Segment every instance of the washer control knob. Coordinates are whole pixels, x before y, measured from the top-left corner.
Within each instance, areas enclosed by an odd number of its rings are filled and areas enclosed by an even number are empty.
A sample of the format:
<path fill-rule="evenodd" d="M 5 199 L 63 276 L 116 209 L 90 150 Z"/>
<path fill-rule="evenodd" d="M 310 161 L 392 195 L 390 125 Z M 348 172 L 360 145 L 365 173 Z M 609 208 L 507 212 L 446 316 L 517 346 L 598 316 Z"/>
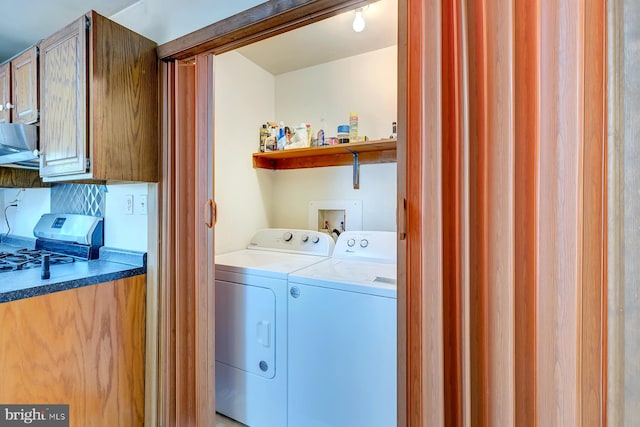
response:
<path fill-rule="evenodd" d="M 293 298 L 299 298 L 301 293 L 299 288 L 296 286 L 292 286 L 290 290 L 290 293 Z"/>
<path fill-rule="evenodd" d="M 363 248 L 366 248 L 367 247 L 369 243 L 367 239 L 362 239 L 360 242 L 360 246 Z"/>
<path fill-rule="evenodd" d="M 306 242 L 304 243 L 308 242 L 309 238 L 309 236 L 307 235 L 303 235 L 302 238 L 302 242 Z"/>
<path fill-rule="evenodd" d="M 312 241 L 315 245 L 316 244 L 318 243 L 320 239 L 319 237 L 320 236 L 314 235 L 312 239 Z"/>
<path fill-rule="evenodd" d="M 355 244 L 355 239 L 352 238 L 347 241 L 347 245 L 350 247 L 353 247 Z"/>
<path fill-rule="evenodd" d="M 292 240 L 293 236 L 294 235 L 290 232 L 288 231 L 284 233 L 283 237 L 284 241 L 288 242 Z"/>

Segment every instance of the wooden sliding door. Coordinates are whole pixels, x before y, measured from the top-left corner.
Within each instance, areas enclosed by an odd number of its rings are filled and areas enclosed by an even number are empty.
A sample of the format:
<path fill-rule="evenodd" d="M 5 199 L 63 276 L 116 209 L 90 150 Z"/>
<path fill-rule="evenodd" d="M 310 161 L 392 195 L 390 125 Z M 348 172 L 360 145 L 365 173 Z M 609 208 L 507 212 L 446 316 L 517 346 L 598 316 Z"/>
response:
<path fill-rule="evenodd" d="M 213 133 L 212 129 L 213 59 L 211 55 L 202 55 L 193 60 L 162 63 L 165 101 L 163 115 L 163 174 L 161 182 L 162 266 L 160 297 L 161 302 L 160 363 L 160 425 L 173 426 L 215 426 L 214 411 L 215 406 L 214 351 L 213 223 L 215 214 L 213 201 Z"/>
<path fill-rule="evenodd" d="M 407 98 L 399 110 L 402 135 L 398 136 L 406 171 L 399 184 L 399 201 L 406 204 L 406 274 L 401 277 L 402 303 L 406 308 L 406 384 L 407 413 L 403 414 L 406 425 L 481 425 L 558 426 L 604 425 L 606 417 L 606 348 L 605 323 L 606 279 L 605 195 L 606 99 L 605 93 L 606 27 L 605 0 L 558 2 L 542 0 L 460 0 L 451 2 L 401 1 L 400 81 Z"/>

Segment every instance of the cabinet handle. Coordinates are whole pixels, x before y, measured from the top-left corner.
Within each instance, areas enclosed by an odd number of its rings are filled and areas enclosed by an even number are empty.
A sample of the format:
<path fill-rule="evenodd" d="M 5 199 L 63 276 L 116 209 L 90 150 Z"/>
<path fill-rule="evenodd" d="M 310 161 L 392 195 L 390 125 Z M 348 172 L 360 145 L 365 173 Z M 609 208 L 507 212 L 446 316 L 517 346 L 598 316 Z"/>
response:
<path fill-rule="evenodd" d="M 0 104 L 0 111 L 3 111 L 4 109 L 4 105 L 2 104 Z"/>
<path fill-rule="evenodd" d="M 216 205 L 211 198 L 205 203 L 205 217 L 209 219 L 205 222 L 205 224 L 208 228 L 212 228 L 214 225 L 216 221 L 217 218 Z"/>
<path fill-rule="evenodd" d="M 6 109 L 9 109 L 14 108 L 14 105 L 9 102 L 7 102 L 5 106 Z"/>

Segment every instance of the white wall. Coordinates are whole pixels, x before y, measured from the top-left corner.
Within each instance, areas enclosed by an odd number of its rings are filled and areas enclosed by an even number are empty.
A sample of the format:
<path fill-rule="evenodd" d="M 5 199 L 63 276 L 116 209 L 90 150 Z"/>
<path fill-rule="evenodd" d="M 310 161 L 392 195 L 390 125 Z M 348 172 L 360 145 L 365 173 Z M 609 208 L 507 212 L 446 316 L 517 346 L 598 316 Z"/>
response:
<path fill-rule="evenodd" d="M 269 217 L 272 195 L 272 171 L 252 168 L 252 153 L 259 150 L 259 125 L 274 118 L 274 76 L 267 72 L 236 52 L 230 52 L 217 57 L 214 68 L 215 118 L 215 197 L 218 208 L 218 219 L 215 231 L 215 249 L 217 254 L 245 248 L 256 229 L 269 227 L 271 222 Z"/>
<path fill-rule="evenodd" d="M 245 248 L 255 230 L 267 227 L 307 228 L 308 202 L 327 200 L 361 200 L 363 208 L 363 228 L 370 230 L 396 230 L 396 163 L 376 165 L 361 165 L 360 190 L 354 190 L 352 184 L 352 168 L 348 166 L 308 169 L 272 171 L 252 168 L 252 154 L 259 148 L 259 125 L 268 120 L 284 121 L 288 124 L 309 121 L 315 130 L 319 129 L 320 118 L 324 116 L 326 123 L 348 122 L 349 111 L 357 110 L 360 118 L 361 133 L 376 138 L 387 137 L 391 130 L 391 122 L 396 120 L 396 48 L 392 47 L 276 76 L 270 74 L 235 51 L 217 56 L 215 67 L 215 196 L 218 207 L 218 220 L 215 231 L 215 249 L 218 254 Z M 347 73 L 355 64 L 371 71 Z M 332 93 L 343 93 L 346 97 L 331 102 Z M 344 102 L 348 99 L 355 99 L 352 107 Z M 349 83 L 349 78 L 357 77 L 357 84 Z"/>
<path fill-rule="evenodd" d="M 397 47 L 393 46 L 378 50 L 279 75 L 275 77 L 276 97 L 275 111 L 279 120 L 284 120 L 286 124 L 310 123 L 315 133 L 322 128 L 327 136 L 336 136 L 338 125 L 349 124 L 349 113 L 353 111 L 359 113 L 358 135 L 366 135 L 371 139 L 388 138 L 392 130 L 392 122 L 397 120 Z"/>
<path fill-rule="evenodd" d="M 33 229 L 40 218 L 42 214 L 50 212 L 50 189 L 46 188 L 39 188 L 35 189 L 5 189 L 1 191 L 4 193 L 4 200 L 2 204 L 1 220 L 0 229 L 3 234 L 7 232 L 7 228 L 4 215 L 5 207 L 17 200 L 17 207 L 9 207 L 7 210 L 7 217 L 11 229 L 9 235 L 24 237 L 33 238 Z"/>
<path fill-rule="evenodd" d="M 352 168 L 347 166 L 302 169 L 296 170 L 283 170 L 275 172 L 273 205 L 274 220 L 271 224 L 272 227 L 308 228 L 308 201 L 340 200 L 362 200 L 362 228 L 368 230 L 396 231 L 396 178 L 397 168 L 395 163 L 388 164 L 360 165 L 360 189 L 354 191 L 352 183 Z"/>
<path fill-rule="evenodd" d="M 397 119 L 397 46 L 383 49 L 276 76 L 276 116 L 287 123 L 309 122 L 315 131 L 323 127 L 327 136 L 335 136 L 338 124 L 349 124 L 349 111 L 356 111 L 359 116 L 359 134 L 368 136 L 372 139 L 388 138 L 392 130 L 391 123 Z M 324 168 L 277 171 L 274 176 L 273 227 L 288 227 L 307 228 L 307 216 L 308 202 L 314 200 L 361 200 L 363 208 L 363 228 L 367 230 L 395 231 L 397 167 L 395 163 L 376 165 L 360 165 L 360 190 L 352 190 L 352 167 L 346 166 Z"/>
<path fill-rule="evenodd" d="M 105 203 L 105 237 L 104 246 L 138 251 L 147 252 L 148 224 L 148 212 L 140 206 L 141 196 L 148 196 L 149 183 L 136 183 L 134 184 L 108 184 Z M 133 214 L 128 214 L 126 210 L 127 196 L 133 196 Z"/>

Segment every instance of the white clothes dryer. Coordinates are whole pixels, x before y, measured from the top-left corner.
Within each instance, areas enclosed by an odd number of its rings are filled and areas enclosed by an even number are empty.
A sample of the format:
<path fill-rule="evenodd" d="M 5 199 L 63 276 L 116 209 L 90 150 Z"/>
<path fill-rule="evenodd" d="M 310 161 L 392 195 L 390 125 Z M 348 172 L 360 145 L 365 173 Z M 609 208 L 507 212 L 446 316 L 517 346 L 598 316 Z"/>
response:
<path fill-rule="evenodd" d="M 290 272 L 321 262 L 331 255 L 335 245 L 333 239 L 327 234 L 307 230 L 263 229 L 254 235 L 247 249 L 215 256 L 216 316 L 216 411 L 252 427 L 282 427 L 287 425 L 287 277 Z"/>
<path fill-rule="evenodd" d="M 397 303 L 396 260 L 397 236 L 395 232 L 365 231 L 345 231 L 339 236 L 332 258 L 289 274 L 288 335 L 289 344 L 288 359 L 288 427 L 388 427 L 396 425 L 397 409 L 397 355 Z"/>

